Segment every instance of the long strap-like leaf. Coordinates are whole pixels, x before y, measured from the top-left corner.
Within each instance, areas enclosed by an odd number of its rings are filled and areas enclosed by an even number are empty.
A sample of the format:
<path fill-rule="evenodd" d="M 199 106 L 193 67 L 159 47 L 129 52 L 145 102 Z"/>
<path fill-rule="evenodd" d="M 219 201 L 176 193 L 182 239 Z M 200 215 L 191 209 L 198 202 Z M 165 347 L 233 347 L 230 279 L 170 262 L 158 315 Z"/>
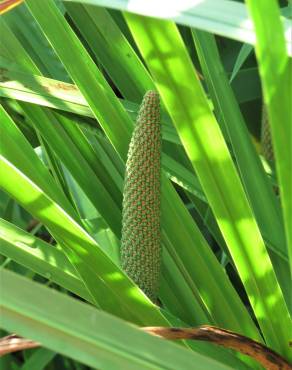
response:
<path fill-rule="evenodd" d="M 268 345 L 280 353 L 289 355 L 288 343 L 290 335 L 291 322 L 287 308 L 270 260 L 250 206 L 220 129 L 210 109 L 202 87 L 197 77 L 180 35 L 174 23 L 167 21 L 161 21 L 151 18 L 145 18 L 127 13 L 126 18 L 134 37 L 145 60 L 156 81 L 160 95 L 172 118 L 188 155 L 199 178 L 229 249 L 246 290 L 260 326 Z M 282 317 L 280 321 L 275 317 Z"/>

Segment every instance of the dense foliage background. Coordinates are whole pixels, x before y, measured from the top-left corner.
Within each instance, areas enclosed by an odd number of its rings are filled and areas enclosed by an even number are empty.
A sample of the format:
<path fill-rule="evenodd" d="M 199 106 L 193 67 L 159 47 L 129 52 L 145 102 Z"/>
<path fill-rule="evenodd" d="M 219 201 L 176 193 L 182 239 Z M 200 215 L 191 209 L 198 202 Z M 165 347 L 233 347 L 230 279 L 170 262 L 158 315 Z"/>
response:
<path fill-rule="evenodd" d="M 0 21 L 0 121 L 0 168 L 1 318 L 2 336 L 12 332 L 42 343 L 43 347 L 10 354 L 0 358 L 0 365 L 6 369 L 192 369 L 246 369 L 261 368 L 259 364 L 236 352 L 198 341 L 172 342 L 162 340 L 140 331 L 139 326 L 168 326 L 191 327 L 208 324 L 231 330 L 263 343 L 288 360 L 292 360 L 288 342 L 291 338 L 292 184 L 291 53 L 291 3 L 261 0 L 233 1 L 172 1 L 168 3 L 153 1 L 80 0 L 76 1 L 26 0 L 2 14 Z M 133 127 L 141 99 L 147 90 L 157 90 L 161 98 L 162 139 L 161 212 L 163 258 L 159 296 L 161 307 L 154 305 L 120 268 L 120 249 L 124 168 Z M 263 109 L 271 132 L 273 158 L 265 156 L 261 135 Z"/>

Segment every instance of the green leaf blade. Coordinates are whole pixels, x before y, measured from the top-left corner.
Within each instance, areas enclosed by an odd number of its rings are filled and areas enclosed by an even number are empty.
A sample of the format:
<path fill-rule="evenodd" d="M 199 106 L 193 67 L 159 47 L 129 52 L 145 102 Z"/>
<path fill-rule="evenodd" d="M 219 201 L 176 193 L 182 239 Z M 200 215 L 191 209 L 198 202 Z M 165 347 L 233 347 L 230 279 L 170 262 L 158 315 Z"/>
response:
<path fill-rule="evenodd" d="M 177 128 L 179 134 L 191 161 L 197 173 L 210 204 L 248 294 L 252 305 L 266 340 L 270 345 L 289 356 L 288 348 L 289 328 L 291 324 L 288 311 L 267 252 L 233 163 L 221 133 L 209 107 L 192 65 L 176 28 L 171 22 L 163 22 L 152 19 L 126 14 L 126 18 L 136 41 L 153 75 L 162 98 Z M 278 322 L 272 319 L 276 310 L 282 318 L 280 330 Z M 266 318 L 270 318 L 269 323 Z"/>
<path fill-rule="evenodd" d="M 146 334 L 131 325 L 81 302 L 65 296 L 57 292 L 23 278 L 9 271 L 1 270 L 1 280 L 5 288 L 2 293 L 3 301 L 1 301 L 1 314 L 3 319 L 3 326 L 6 330 L 15 331 L 22 335 L 28 336 L 34 340 L 39 341 L 49 348 L 96 368 L 119 368 L 123 367 L 129 369 L 184 369 L 192 367 L 195 362 L 204 368 L 220 370 L 227 370 L 232 368 L 219 362 L 173 344 Z"/>

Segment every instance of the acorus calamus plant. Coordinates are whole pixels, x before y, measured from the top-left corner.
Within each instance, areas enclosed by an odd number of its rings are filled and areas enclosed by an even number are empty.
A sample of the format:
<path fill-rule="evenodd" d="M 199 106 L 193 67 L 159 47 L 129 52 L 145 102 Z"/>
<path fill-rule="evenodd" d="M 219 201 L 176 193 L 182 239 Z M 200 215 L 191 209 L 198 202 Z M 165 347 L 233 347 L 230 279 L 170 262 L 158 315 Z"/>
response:
<path fill-rule="evenodd" d="M 154 91 L 148 91 L 144 96 L 130 143 L 126 165 L 123 198 L 122 235 L 121 250 L 121 262 L 122 266 L 125 271 L 153 302 L 157 301 L 158 286 L 160 270 L 161 253 L 160 220 L 160 173 L 161 137 L 159 95 Z"/>

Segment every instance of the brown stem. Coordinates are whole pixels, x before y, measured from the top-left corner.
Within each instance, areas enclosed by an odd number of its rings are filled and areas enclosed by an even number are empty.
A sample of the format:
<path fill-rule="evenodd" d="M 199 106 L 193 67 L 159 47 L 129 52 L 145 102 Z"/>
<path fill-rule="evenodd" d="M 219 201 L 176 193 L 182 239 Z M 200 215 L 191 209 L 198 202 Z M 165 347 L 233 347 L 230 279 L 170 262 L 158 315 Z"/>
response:
<path fill-rule="evenodd" d="M 262 344 L 242 335 L 235 333 L 231 331 L 211 326 L 204 325 L 197 328 L 174 328 L 160 327 L 145 327 L 140 329 L 148 333 L 165 339 L 174 340 L 181 339 L 185 340 L 189 339 L 196 340 L 207 341 L 229 349 L 232 349 L 249 356 L 256 360 L 267 370 L 292 370 L 292 366 L 285 359 L 275 352 Z M 39 347 L 41 344 L 37 342 L 19 337 L 15 333 L 6 337 L 0 339 L 0 356 L 13 352 L 27 349 Z"/>
<path fill-rule="evenodd" d="M 15 334 L 11 334 L 11 335 L 4 337 L 0 339 L 0 357 L 6 354 L 22 350 L 28 349 L 35 348 L 40 346 L 40 343 L 27 339 L 23 338 L 20 337 Z"/>
<path fill-rule="evenodd" d="M 146 327 L 142 328 L 145 332 L 167 339 L 191 339 L 211 342 L 220 346 L 235 350 L 241 353 L 249 356 L 256 360 L 268 370 L 292 370 L 292 366 L 281 356 L 269 348 L 260 343 L 242 335 L 221 328 L 204 325 L 197 328 L 178 328 L 156 327 Z"/>

